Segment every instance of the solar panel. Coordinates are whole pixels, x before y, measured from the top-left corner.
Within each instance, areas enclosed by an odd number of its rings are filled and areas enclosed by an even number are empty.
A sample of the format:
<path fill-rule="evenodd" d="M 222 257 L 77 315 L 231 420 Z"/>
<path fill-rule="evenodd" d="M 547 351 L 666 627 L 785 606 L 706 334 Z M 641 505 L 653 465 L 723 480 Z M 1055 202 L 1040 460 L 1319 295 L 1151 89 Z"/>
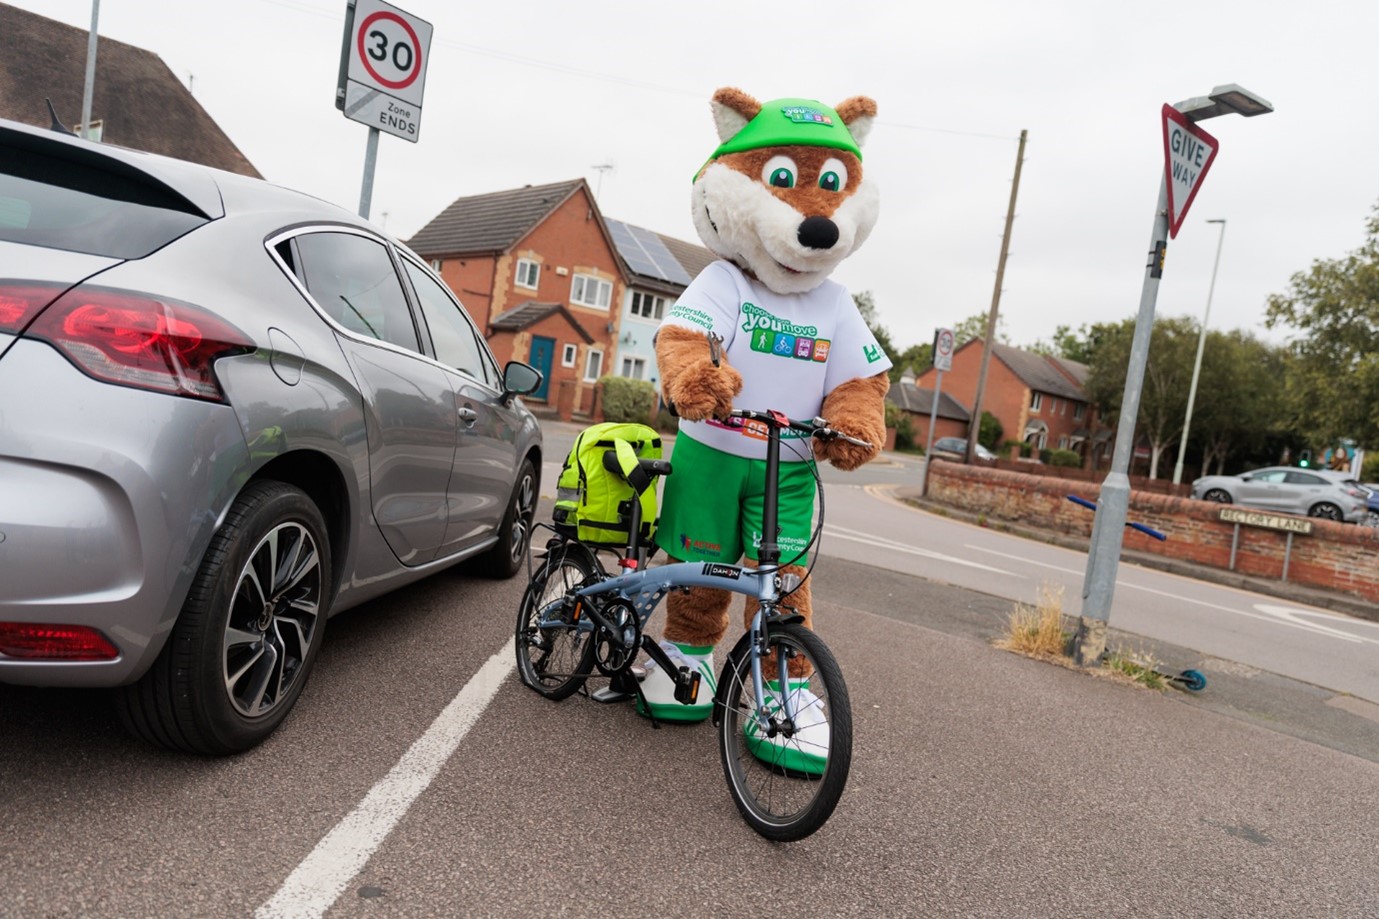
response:
<path fill-rule="evenodd" d="M 686 286 L 692 281 L 685 269 L 656 235 L 648 230 L 611 219 L 605 219 L 611 235 L 620 255 L 634 273 Z"/>

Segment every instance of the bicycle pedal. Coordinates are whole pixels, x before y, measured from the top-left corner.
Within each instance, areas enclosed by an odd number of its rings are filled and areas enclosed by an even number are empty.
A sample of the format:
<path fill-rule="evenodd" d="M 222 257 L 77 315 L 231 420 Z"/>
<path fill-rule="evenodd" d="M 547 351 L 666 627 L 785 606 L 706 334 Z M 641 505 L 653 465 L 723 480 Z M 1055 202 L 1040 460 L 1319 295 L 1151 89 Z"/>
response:
<path fill-rule="evenodd" d="M 679 670 L 674 692 L 674 698 L 682 704 L 689 705 L 696 704 L 702 675 L 697 671 L 692 671 L 683 665 Z"/>

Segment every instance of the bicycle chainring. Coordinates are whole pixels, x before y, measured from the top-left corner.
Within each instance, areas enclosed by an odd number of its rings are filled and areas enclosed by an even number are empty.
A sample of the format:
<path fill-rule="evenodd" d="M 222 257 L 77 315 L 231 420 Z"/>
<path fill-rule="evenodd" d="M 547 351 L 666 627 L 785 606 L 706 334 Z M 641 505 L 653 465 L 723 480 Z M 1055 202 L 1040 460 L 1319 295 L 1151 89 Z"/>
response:
<path fill-rule="evenodd" d="M 594 638 L 595 664 L 601 673 L 610 677 L 626 671 L 635 659 L 641 645 L 642 634 L 640 619 L 633 605 L 627 600 L 617 598 L 608 602 L 600 611 L 603 617 L 614 627 L 610 630 L 601 626 L 597 628 Z"/>

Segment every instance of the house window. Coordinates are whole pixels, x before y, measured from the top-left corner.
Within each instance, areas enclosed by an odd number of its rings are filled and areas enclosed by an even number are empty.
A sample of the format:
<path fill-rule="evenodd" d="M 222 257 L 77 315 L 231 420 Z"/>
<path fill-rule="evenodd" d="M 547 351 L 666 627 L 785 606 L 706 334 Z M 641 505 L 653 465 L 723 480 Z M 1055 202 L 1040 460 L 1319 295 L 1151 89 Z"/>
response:
<path fill-rule="evenodd" d="M 1065 435 L 1059 436 L 1058 449 L 1063 450 L 1069 450 L 1069 438 Z"/>
<path fill-rule="evenodd" d="M 1039 412 L 1042 404 L 1042 393 L 1034 392 L 1031 398 L 1031 412 Z"/>
<path fill-rule="evenodd" d="M 443 260 L 438 258 L 430 260 L 429 264 L 432 269 L 439 274 L 441 271 L 443 264 Z"/>
<path fill-rule="evenodd" d="M 574 367 L 577 355 L 577 346 L 573 344 L 567 344 L 563 347 L 561 363 L 562 367 Z"/>
<path fill-rule="evenodd" d="M 539 280 L 540 266 L 536 261 L 528 259 L 517 259 L 516 286 L 532 289 L 537 289 Z"/>
<path fill-rule="evenodd" d="M 584 378 L 584 382 L 596 382 L 602 374 L 602 368 L 603 352 L 598 350 L 591 349 L 588 354 L 585 367 Z"/>
<path fill-rule="evenodd" d="M 609 306 L 612 286 L 610 282 L 587 275 L 576 274 L 573 279 L 571 289 L 571 302 L 579 305 L 606 310 Z"/>
<path fill-rule="evenodd" d="M 1085 403 L 1078 403 L 1074 405 L 1074 411 L 1073 416 L 1075 420 L 1083 420 L 1085 413 Z"/>
<path fill-rule="evenodd" d="M 646 368 L 646 362 L 644 358 L 633 358 L 629 357 L 622 360 L 621 376 L 628 378 L 640 380 L 644 379 Z"/>
<path fill-rule="evenodd" d="M 662 319 L 665 302 L 665 298 L 634 290 L 632 294 L 631 307 L 631 314 L 649 319 L 658 320 Z"/>

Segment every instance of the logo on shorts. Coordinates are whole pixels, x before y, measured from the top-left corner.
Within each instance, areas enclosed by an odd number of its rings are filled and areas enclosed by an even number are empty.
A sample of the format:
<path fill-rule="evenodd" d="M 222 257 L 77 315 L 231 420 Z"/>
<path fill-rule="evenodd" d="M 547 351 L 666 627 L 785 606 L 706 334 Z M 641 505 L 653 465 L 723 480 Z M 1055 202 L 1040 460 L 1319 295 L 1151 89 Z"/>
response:
<path fill-rule="evenodd" d="M 682 533 L 678 537 L 682 551 L 687 554 L 699 554 L 720 555 L 722 550 L 721 544 L 700 540 L 693 539 L 687 535 Z"/>

